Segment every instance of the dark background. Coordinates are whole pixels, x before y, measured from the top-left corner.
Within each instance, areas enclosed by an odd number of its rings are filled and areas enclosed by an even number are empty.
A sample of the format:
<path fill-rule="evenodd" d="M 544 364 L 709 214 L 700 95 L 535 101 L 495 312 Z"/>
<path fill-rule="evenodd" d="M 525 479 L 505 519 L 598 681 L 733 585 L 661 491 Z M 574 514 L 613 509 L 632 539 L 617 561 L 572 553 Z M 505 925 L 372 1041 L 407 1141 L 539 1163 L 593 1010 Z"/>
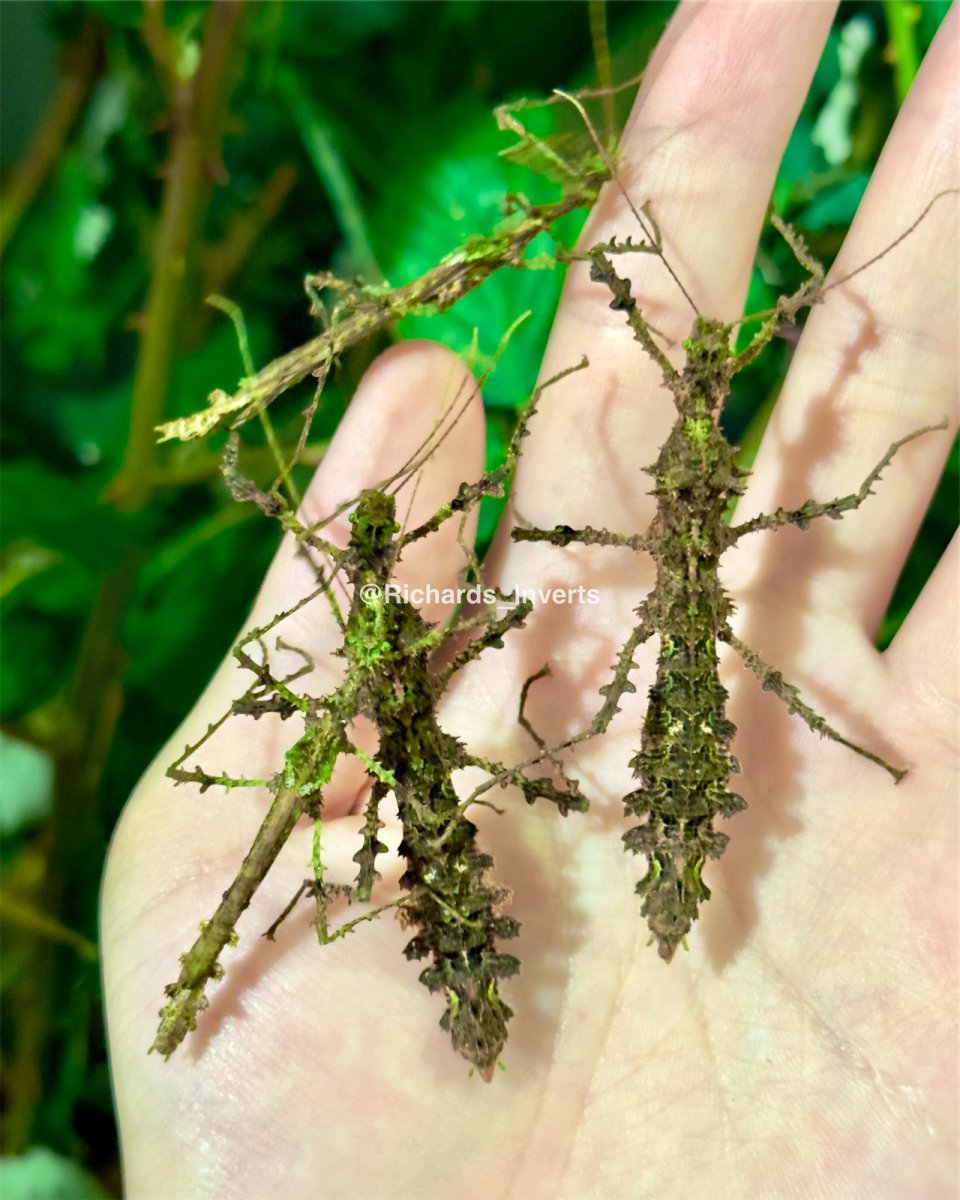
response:
<path fill-rule="evenodd" d="M 214 386 L 231 391 L 243 372 L 231 323 L 202 301 L 211 291 L 227 294 L 244 309 L 257 366 L 316 333 L 301 283 L 306 272 L 330 266 L 342 276 L 407 282 L 472 233 L 490 231 L 505 190 L 549 199 L 551 188 L 496 156 L 512 139 L 498 132 L 489 112 L 504 99 L 596 83 L 588 7 L 582 2 L 250 2 L 233 22 L 222 4 L 3 1 L 2 16 L 3 323 L 2 622 L 2 952 L 0 956 L 3 1154 L 0 1181 L 5 1198 L 119 1195 L 119 1172 L 100 1005 L 96 909 L 102 863 L 112 826 L 139 775 L 188 710 L 237 632 L 278 537 L 252 507 L 231 503 L 218 472 L 218 444 L 156 447 L 151 431 L 156 420 L 197 410 Z M 816 254 L 829 261 L 840 242 L 897 110 L 948 2 L 843 5 L 774 191 L 775 209 L 806 232 Z M 306 456 L 315 464 L 363 367 L 392 337 L 428 335 L 465 351 L 476 328 L 487 353 L 521 311 L 532 310 L 488 385 L 489 455 L 495 461 L 534 380 L 562 278 L 559 271 L 505 272 L 442 318 L 409 318 L 379 341 L 350 353 L 327 388 Z M 738 382 L 724 421 L 750 460 L 791 351 L 786 339 Z M 639 72 L 674 5 L 610 3 L 607 16 L 615 81 Z M 897 591 L 880 638 L 888 641 L 953 531 L 954 461 Z M 798 281 L 795 265 L 777 236 L 763 236 L 748 307 L 756 310 Z M 294 439 L 309 387 L 274 407 L 280 435 Z M 841 69 L 840 40 L 863 55 Z"/>

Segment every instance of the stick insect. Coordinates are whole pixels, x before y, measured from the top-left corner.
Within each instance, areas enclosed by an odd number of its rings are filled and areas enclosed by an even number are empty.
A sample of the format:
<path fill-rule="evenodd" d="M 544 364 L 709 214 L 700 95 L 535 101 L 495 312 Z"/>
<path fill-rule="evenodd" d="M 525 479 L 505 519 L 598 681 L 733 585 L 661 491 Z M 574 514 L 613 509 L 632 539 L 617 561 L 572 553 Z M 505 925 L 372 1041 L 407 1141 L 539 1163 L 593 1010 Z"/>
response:
<path fill-rule="evenodd" d="M 493 860 L 477 846 L 477 831 L 466 811 L 487 786 L 461 801 L 452 783 L 453 772 L 468 765 L 483 768 L 497 784 L 515 784 L 529 804 L 540 798 L 554 802 L 561 814 L 587 806 L 575 783 L 535 777 L 477 756 L 440 727 L 436 709 L 452 677 L 486 649 L 500 646 L 505 633 L 523 624 L 532 607 L 528 600 L 464 619 L 456 613 L 442 626 L 432 626 L 407 601 L 390 597 L 387 586 L 405 549 L 459 516 L 460 542 L 474 571 L 479 565 L 463 538 L 467 515 L 483 496 L 502 496 L 543 388 L 536 390 L 513 438 L 505 465 L 460 488 L 455 497 L 414 530 L 402 530 L 397 521 L 395 490 L 421 466 L 438 443 L 435 439 L 392 479 L 354 500 L 349 544 L 342 549 L 320 535 L 324 522 L 305 528 L 273 496 L 261 492 L 237 473 L 235 440 L 225 459 L 225 474 L 234 494 L 275 512 L 305 545 L 332 563 L 306 600 L 243 637 L 233 654 L 255 681 L 229 712 L 257 717 L 267 712 L 301 716 L 305 730 L 286 753 L 280 772 L 271 780 L 240 780 L 184 766 L 217 726 L 184 752 L 167 772 L 175 781 L 225 787 L 266 785 L 273 794 L 272 803 L 233 883 L 183 959 L 179 977 L 169 987 L 153 1049 L 168 1057 L 192 1028 L 206 1005 L 205 986 L 222 975 L 221 951 L 236 940 L 235 925 L 302 816 L 314 820 L 313 872 L 265 935 L 271 938 L 305 892 L 315 899 L 317 939 L 324 945 L 392 907 L 414 934 L 404 950 L 407 958 L 430 960 L 419 979 L 432 992 L 443 992 L 447 1003 L 440 1025 L 450 1033 L 453 1047 L 489 1081 L 505 1042 L 511 1010 L 499 994 L 499 982 L 519 971 L 519 961 L 496 944 L 516 937 L 520 924 L 501 910 L 508 893 L 487 877 Z M 323 698 L 294 690 L 293 682 L 313 665 L 281 679 L 271 669 L 264 637 L 283 619 L 322 593 L 331 601 L 342 630 L 343 683 Z M 353 886 L 324 879 L 321 846 L 323 792 L 340 754 L 360 757 L 372 781 Z M 376 857 L 387 849 L 379 840 L 381 801 L 393 791 L 402 827 L 403 896 L 330 929 L 327 906 L 333 896 L 368 902 L 377 876 Z M 377 751 L 369 757 L 352 744 L 347 729 L 359 715 L 371 719 L 380 737 Z M 341 613 L 330 586 L 338 574 L 351 586 L 352 596 L 347 614 Z M 437 656 L 470 629 L 476 634 L 444 667 L 436 667 Z"/>
<path fill-rule="evenodd" d="M 262 628 L 250 631 L 233 651 L 256 682 L 167 772 L 176 781 L 210 787 L 267 786 L 275 798 L 236 879 L 182 961 L 179 979 L 169 987 L 154 1048 L 167 1057 L 196 1025 L 207 983 L 223 974 L 218 957 L 235 938 L 235 925 L 293 829 L 304 814 L 316 821 L 313 873 L 266 935 L 271 937 L 305 891 L 315 897 L 317 936 L 323 945 L 394 906 L 405 924 L 417 930 L 406 949 L 409 958 L 431 958 L 420 980 L 432 991 L 444 990 L 448 1004 L 441 1022 L 456 1047 L 489 1080 L 505 1040 L 510 1011 L 498 994 L 498 980 L 516 973 L 517 959 L 496 949 L 496 940 L 516 937 L 516 921 L 499 912 L 507 893 L 485 878 L 492 860 L 476 848 L 475 826 L 464 815 L 495 784 L 517 786 L 528 802 L 551 799 L 562 814 L 587 805 L 576 784 L 532 728 L 522 711 L 530 686 L 543 670 L 522 687 L 519 723 L 533 738 L 539 753 L 513 769 L 477 757 L 444 732 L 435 719 L 437 706 L 452 676 L 525 620 L 532 606 L 526 600 L 507 609 L 433 629 L 405 602 L 385 603 L 386 587 L 405 547 L 437 530 L 447 519 L 461 517 L 461 544 L 477 576 L 479 564 L 462 541 L 462 522 L 483 496 L 502 496 L 544 387 L 587 363 L 563 371 L 536 391 L 515 432 L 504 467 L 462 487 L 455 498 L 412 532 L 397 525 L 394 494 L 387 489 L 421 467 L 427 452 L 378 488 L 364 492 L 351 515 L 352 534 L 347 549 L 339 549 L 319 536 L 323 524 L 305 530 L 275 488 L 265 493 L 240 475 L 232 439 L 224 456 L 224 473 L 235 499 L 252 501 L 332 563 L 312 595 Z M 394 319 L 424 306 L 443 310 L 501 266 L 525 266 L 524 250 L 560 217 L 592 203 L 608 175 L 607 158 L 568 162 L 527 131 L 511 109 L 540 106 L 524 100 L 496 112 L 499 124 L 520 138 L 514 151 L 523 160 L 535 151 L 545 158 L 547 173 L 562 182 L 564 193 L 555 203 L 532 205 L 520 196 L 505 196 L 505 223 L 486 238 L 472 238 L 435 268 L 402 288 L 364 290 L 324 274 L 308 281 L 329 288 L 340 298 L 330 329 L 256 373 L 247 355 L 245 333 L 234 305 L 215 300 L 236 322 L 245 360 L 245 377 L 234 396 L 212 392 L 209 407 L 193 416 L 158 427 L 161 440 L 198 438 L 225 422 L 234 429 L 255 415 L 273 444 L 266 407 L 285 390 L 312 372 L 319 382 L 293 462 L 298 456 L 333 358 Z M 348 614 L 337 612 L 346 662 L 346 681 L 322 700 L 292 690 L 299 674 L 277 679 L 270 668 L 264 636 L 282 620 L 329 588 L 341 574 L 354 591 Z M 268 712 L 301 715 L 305 732 L 287 752 L 282 770 L 272 780 L 239 780 L 183 765 L 231 713 L 258 716 Z M 320 850 L 322 792 L 341 753 L 359 756 L 373 779 L 354 886 L 325 882 Z M 409 867 L 400 881 L 408 895 L 330 930 L 326 909 L 334 895 L 368 901 L 376 878 L 380 802 L 394 791 L 403 828 L 400 850 Z M 346 729 L 357 715 L 369 716 L 379 731 L 379 749 L 372 758 L 364 755 L 350 742 Z M 486 770 L 491 778 L 462 803 L 453 790 L 453 771 L 470 765 Z M 438 655 L 469 629 L 480 630 L 445 668 L 433 668 Z M 546 757 L 562 779 L 530 778 L 523 772 Z M 290 491 L 290 468 L 278 455 L 281 476 Z"/>
<path fill-rule="evenodd" d="M 644 470 L 653 477 L 657 509 L 649 529 L 641 535 L 559 525 L 553 529 L 517 528 L 512 535 L 518 541 L 624 546 L 650 554 L 656 566 L 655 586 L 635 610 L 637 621 L 619 653 L 610 682 L 600 690 L 604 700 L 586 735 L 600 735 L 609 727 L 624 693 L 636 691 L 629 678 L 637 649 L 654 634 L 659 640 L 658 664 L 636 755 L 629 761 L 639 785 L 623 798 L 626 816 L 640 820 L 622 836 L 626 851 L 646 856 L 647 872 L 637 885 L 641 908 L 662 959 L 670 961 L 711 893 L 701 875 L 706 859 L 720 858 L 730 838 L 712 826 L 716 817 L 729 817 L 745 807 L 745 800 L 728 789 L 728 778 L 740 768 L 729 747 L 736 728 L 724 712 L 727 693 L 719 678 L 718 645 L 729 644 L 755 676 L 816 732 L 849 748 L 900 780 L 906 772 L 842 735 L 802 699 L 797 689 L 734 634 L 730 624 L 732 605 L 720 582 L 718 567 L 723 553 L 748 534 L 792 524 L 804 530 L 817 517 L 839 518 L 860 506 L 899 449 L 922 435 L 947 427 L 946 421 L 915 430 L 892 444 L 854 493 L 827 501 L 808 500 L 798 508 L 765 514 L 731 526 L 723 521 L 730 501 L 743 493 L 748 473 L 720 428 L 719 417 L 734 376 L 758 356 L 785 321 L 879 259 L 912 232 L 939 199 L 939 195 L 892 245 L 840 281 L 824 286 L 823 270 L 794 229 L 774 217 L 772 221 L 809 277 L 796 293 L 780 298 L 742 351 L 731 349 L 735 325 L 697 315 L 685 347 L 686 365 L 677 370 L 657 341 L 656 332 L 639 310 L 627 280 L 616 274 L 613 256 L 632 251 L 658 254 L 689 301 L 689 296 L 663 257 L 661 235 L 647 205 L 640 212 L 626 199 L 645 236 L 641 243 L 611 241 L 570 256 L 588 260 L 591 278 L 609 288 L 612 309 L 623 313 L 635 339 L 659 367 L 676 409 L 676 421 L 653 466 Z"/>

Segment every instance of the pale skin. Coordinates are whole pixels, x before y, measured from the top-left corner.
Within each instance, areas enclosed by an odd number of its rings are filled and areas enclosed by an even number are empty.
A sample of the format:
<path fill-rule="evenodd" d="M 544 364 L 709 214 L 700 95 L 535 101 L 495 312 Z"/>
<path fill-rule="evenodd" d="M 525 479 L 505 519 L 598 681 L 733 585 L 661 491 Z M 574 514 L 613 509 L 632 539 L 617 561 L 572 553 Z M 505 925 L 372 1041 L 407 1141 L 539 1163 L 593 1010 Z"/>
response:
<path fill-rule="evenodd" d="M 836 727 L 910 772 L 896 788 L 880 768 L 813 734 L 728 655 L 723 658 L 747 810 L 723 825 L 732 843 L 704 875 L 714 894 L 671 965 L 656 957 L 632 889 L 644 865 L 621 850 L 622 806 L 657 646 L 639 651 L 636 686 L 605 738 L 581 746 L 572 762 L 592 809 L 564 820 L 495 792 L 508 813 L 474 812 L 497 879 L 512 888 L 522 974 L 503 989 L 515 1013 L 503 1063 L 490 1086 L 470 1077 L 437 1024 L 441 1009 L 401 953 L 407 936 L 388 915 L 321 949 L 305 902 L 269 943 L 259 937 L 297 888 L 310 857 L 310 826 L 296 831 L 245 916 L 199 1029 L 168 1062 L 146 1054 L 177 959 L 232 878 L 266 808 L 263 794 L 174 791 L 163 769 L 243 688 L 228 663 L 132 796 L 112 846 L 104 888 L 103 943 L 111 1054 L 130 1198 L 556 1198 L 666 1195 L 942 1197 L 956 1189 L 956 644 L 958 544 L 951 545 L 888 652 L 879 656 L 871 641 L 950 446 L 950 435 L 934 433 L 904 447 L 860 511 L 801 530 L 753 533 L 724 559 L 724 577 L 738 604 L 735 628 Z M 637 204 L 650 200 L 671 262 L 705 315 L 732 320 L 739 312 L 775 171 L 830 25 L 832 4 L 682 5 L 648 73 L 624 143 L 623 184 Z M 827 298 L 807 325 L 736 519 L 852 492 L 894 439 L 955 414 L 957 368 L 956 197 L 945 197 L 903 246 Z M 524 449 L 511 514 L 528 522 L 642 531 L 652 514 L 645 474 L 673 418 L 668 395 L 601 288 L 574 269 L 546 356 L 544 378 L 588 354 L 592 367 L 548 391 Z M 587 725 L 652 572 L 648 560 L 623 549 L 512 545 L 503 529 L 489 564 L 504 586 L 599 588 L 601 604 L 546 608 L 467 670 L 442 715 L 445 726 L 487 757 L 516 762 L 531 750 L 512 718 L 522 681 L 548 661 L 554 673 L 531 691 L 530 717 L 554 741 Z M 892 134 L 833 275 L 847 273 L 895 239 L 937 191 L 957 186 L 957 10 L 947 17 Z M 306 500 L 317 516 L 392 472 L 428 431 L 461 368 L 440 348 L 417 344 L 394 350 L 370 370 Z M 419 522 L 482 471 L 482 412 L 475 403 L 427 467 L 412 507 Z M 210 769 L 261 775 L 275 769 L 292 730 L 237 717 L 205 751 Z M 325 798 L 327 877 L 350 880 L 365 779 L 356 766 L 337 772 Z M 656 262 L 643 255 L 620 260 L 651 323 L 680 341 L 693 315 Z M 450 587 L 463 560 L 450 525 L 401 564 L 407 583 Z M 317 692 L 334 676 L 336 630 L 315 604 L 283 636 L 315 657 Z M 257 624 L 308 590 L 310 573 L 284 546 L 255 605 Z M 608 186 L 585 234 L 590 242 L 635 232 L 621 195 Z M 386 899 L 400 871 L 385 872 Z"/>

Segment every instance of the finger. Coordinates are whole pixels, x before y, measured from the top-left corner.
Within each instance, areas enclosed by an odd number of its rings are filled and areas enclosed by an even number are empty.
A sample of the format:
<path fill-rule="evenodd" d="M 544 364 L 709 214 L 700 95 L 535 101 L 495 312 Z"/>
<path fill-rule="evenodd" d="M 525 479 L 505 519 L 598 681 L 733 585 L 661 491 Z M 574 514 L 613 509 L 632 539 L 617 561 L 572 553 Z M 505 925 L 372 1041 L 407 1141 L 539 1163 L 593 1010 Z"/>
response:
<path fill-rule="evenodd" d="M 684 6 L 657 56 L 622 142 L 621 185 L 637 207 L 649 201 L 663 236 L 665 255 L 703 313 L 718 318 L 739 316 L 766 204 L 784 146 L 798 114 L 831 21 L 833 5 L 710 3 Z M 589 282 L 585 264 L 572 267 L 542 371 L 546 378 L 586 353 L 592 362 L 589 371 L 573 375 L 550 390 L 535 423 L 516 482 L 516 513 L 532 523 L 600 524 L 633 533 L 652 516 L 648 478 L 639 470 L 652 461 L 673 419 L 673 405 L 659 385 L 661 371 L 632 339 L 621 314 L 611 313 L 606 288 Z M 636 297 L 649 320 L 679 345 L 689 332 L 694 314 L 675 283 L 652 254 L 618 257 L 617 272 L 631 276 Z M 582 244 L 640 233 L 623 193 L 612 183 L 605 189 L 584 234 Z"/>
<path fill-rule="evenodd" d="M 953 415 L 956 402 L 958 288 L 956 272 L 943 264 L 956 264 L 957 196 L 943 196 L 909 238 L 859 275 L 828 293 L 811 315 L 756 465 L 753 483 L 737 513 L 737 521 L 780 506 L 793 509 L 810 497 L 823 501 L 854 492 L 891 443 L 914 430 Z M 806 532 L 783 530 L 759 546 L 743 544 L 742 555 L 762 554 L 762 567 L 750 590 L 788 608 L 807 603 L 872 635 L 878 625 L 907 552 L 935 487 L 952 439 L 947 432 L 926 436 L 900 451 L 862 508 L 838 522 L 820 519 Z M 938 192 L 957 185 L 957 10 L 947 16 L 891 134 L 852 229 L 829 278 L 839 279 L 892 244 Z M 737 569 L 743 578 L 746 558 Z"/>
<path fill-rule="evenodd" d="M 734 317 L 741 311 L 758 233 L 781 154 L 801 106 L 832 17 L 833 5 L 684 3 L 656 55 L 622 144 L 624 189 L 637 206 L 650 201 L 663 236 L 666 253 L 705 314 Z M 660 372 L 633 339 L 620 314 L 611 313 L 606 289 L 589 283 L 585 267 L 573 267 L 541 372 L 545 379 L 586 353 L 592 365 L 550 388 L 533 423 L 513 490 L 512 518 L 536 525 L 591 524 L 633 534 L 646 527 L 652 515 L 649 477 L 641 469 L 653 461 L 675 415 L 671 399 L 660 388 Z M 523 679 L 549 660 L 553 676 L 532 692 L 530 714 L 544 736 L 551 736 L 551 714 L 562 710 L 581 728 L 596 708 L 596 689 L 606 680 L 640 594 L 648 586 L 653 567 L 647 558 L 621 550 L 511 545 L 504 526 L 489 562 L 501 570 L 505 588 L 532 584 L 549 590 L 583 583 L 599 591 L 599 605 L 541 606 L 532 619 L 540 661 L 529 659 L 531 639 L 507 649 L 508 656 L 528 655 L 513 667 Z M 631 274 L 638 300 L 653 323 L 680 343 L 690 330 L 694 314 L 674 282 L 650 255 L 618 257 L 617 270 Z M 581 242 L 637 234 L 635 219 L 621 191 L 607 186 Z M 621 723 L 636 719 L 640 696 L 624 702 Z M 481 666 L 481 673 L 507 667 L 506 655 Z M 569 698 L 582 696 L 582 711 L 572 710 Z"/>
<path fill-rule="evenodd" d="M 475 481 L 483 471 L 483 413 L 478 386 L 459 357 L 436 343 L 414 342 L 400 345 L 381 355 L 366 373 L 321 465 L 305 496 L 301 518 L 307 525 L 322 520 L 363 490 L 380 485 L 406 465 L 421 458 L 431 437 L 439 445 L 397 491 L 397 521 L 406 529 L 415 528 L 453 498 L 460 483 Z M 452 584 L 465 564 L 456 520 L 450 520 L 434 535 L 408 547 L 397 570 L 397 580 L 411 588 Z M 270 570 L 255 606 L 253 624 L 290 605 L 291 598 L 316 588 L 316 570 L 310 559 L 298 552 L 293 538 L 287 538 Z M 331 651 L 339 641 L 339 631 L 329 619 L 316 626 L 309 615 L 301 622 L 310 652 Z M 321 529 L 322 536 L 345 546 L 351 532 L 346 513 Z M 453 605 L 433 601 L 420 606 L 426 619 L 436 621 L 448 615 Z"/>
<path fill-rule="evenodd" d="M 455 496 L 460 483 L 475 481 L 483 471 L 484 442 L 482 402 L 478 385 L 461 359 L 440 344 L 410 341 L 385 352 L 367 371 L 304 498 L 300 518 L 306 525 L 323 520 L 366 488 L 377 487 L 404 468 L 405 481 L 390 482 L 389 491 L 396 490 L 397 520 L 404 531 L 415 529 Z M 476 525 L 476 511 L 467 514 L 461 535 L 458 518 L 449 520 L 436 533 L 407 546 L 390 579 L 403 588 L 427 621 L 440 623 L 449 616 L 455 604 L 443 594 L 454 587 L 467 562 L 461 543 L 472 546 Z M 342 660 L 335 655 L 343 635 L 328 605 L 319 597 L 276 628 L 284 642 L 311 656 L 317 668 L 308 681 L 312 694 L 326 693 L 339 683 Z M 317 588 L 317 571 L 329 566 L 321 557 L 299 553 L 293 537 L 287 537 L 271 566 L 248 625 L 258 626 Z M 325 813 L 329 819 L 363 804 L 370 782 L 360 758 L 342 757 L 325 795 Z M 347 512 L 321 528 L 322 537 L 345 546 L 351 537 Z M 377 738 L 368 723 L 360 720 L 351 730 L 352 743 L 368 754 L 374 750 Z M 351 590 L 341 574 L 333 586 L 343 615 L 349 610 Z M 263 735 L 270 738 L 268 750 L 275 760 L 283 752 L 266 724 Z M 247 685 L 228 670 L 234 695 Z M 291 740 L 290 729 L 280 731 L 286 746 Z M 424 465 L 411 472 L 406 468 L 422 460 Z M 278 664 L 285 655 L 274 650 Z M 255 740 L 248 752 L 258 752 Z"/>
<path fill-rule="evenodd" d="M 313 519 L 386 479 L 413 456 L 453 401 L 460 418 L 437 453 L 428 458 L 413 496 L 413 481 L 398 493 L 398 519 L 419 523 L 452 497 L 463 477 L 473 478 L 483 470 L 483 410 L 475 384 L 463 364 L 449 350 L 427 343 L 410 343 L 387 352 L 368 370 L 304 499 L 304 512 Z M 343 661 L 334 655 L 343 638 L 324 596 L 319 596 L 274 628 L 264 639 L 273 671 L 280 676 L 313 661 L 314 670 L 291 685 L 321 696 L 339 682 Z M 256 720 L 231 716 L 187 764 L 211 764 L 235 777 L 268 778 L 276 771 L 286 750 L 297 737 L 297 723 L 268 714 Z M 223 663 L 187 720 L 161 753 L 149 778 L 155 780 L 187 745 L 194 744 L 249 686 L 252 678 L 231 656 Z M 296 552 L 292 538 L 286 538 L 270 568 L 246 628 L 261 627 L 317 589 L 316 567 Z M 453 584 L 464 559 L 452 520 L 438 534 L 411 548 L 417 553 L 405 554 L 396 575 L 411 588 L 435 584 L 440 590 Z M 350 809 L 365 781 L 362 766 L 345 759 L 326 793 L 327 815 Z M 323 532 L 345 542 L 350 530 L 345 519 Z M 176 793 L 186 804 L 197 796 L 196 788 L 189 785 Z M 450 606 L 434 605 L 432 616 L 440 616 Z M 238 843 L 251 832 L 233 830 Z M 259 792 L 251 804 L 254 810 L 263 802 Z M 277 648 L 277 637 L 292 649 Z M 341 609 L 349 598 L 340 590 Z"/>
<path fill-rule="evenodd" d="M 922 724 L 937 725 L 951 745 L 956 742 L 956 710 L 960 694 L 960 675 L 958 671 L 956 634 L 960 604 L 960 533 L 954 538 L 899 631 L 884 657 L 898 688 L 907 699 L 907 705 L 919 716 L 923 714 Z"/>
<path fill-rule="evenodd" d="M 123 996 L 122 1039 L 134 1029 L 145 1053 L 152 1016 L 142 1005 L 154 1009 L 198 914 L 210 913 L 248 850 L 266 811 L 266 789 L 239 789 L 225 795 L 217 788 L 201 798 L 192 784 L 174 792 L 163 771 L 185 743 L 198 737 L 244 690 L 236 667 L 228 660 L 174 739 L 149 771 L 124 811 L 111 847 L 103 895 L 104 937 L 111 963 L 107 988 Z M 408 519 L 418 523 L 452 497 L 463 475 L 478 476 L 483 466 L 482 410 L 473 380 L 451 352 L 431 345 L 409 344 L 385 354 L 367 373 L 305 500 L 305 511 L 323 512 L 385 478 L 415 452 L 446 407 L 446 398 L 461 395 L 468 402 L 461 418 L 439 452 L 427 461 Z M 295 720 L 283 722 L 269 714 L 256 721 L 232 716 L 195 757 L 212 771 L 269 779 L 283 764 L 283 754 L 298 737 Z M 290 881 L 299 878 L 310 859 L 310 829 L 295 829 L 242 920 L 244 934 L 267 927 L 289 897 Z M 276 607 L 291 603 L 316 579 L 286 544 L 278 554 L 255 607 L 254 621 L 271 617 Z M 409 584 L 454 577 L 463 557 L 449 529 L 404 566 Z M 324 819 L 342 816 L 352 805 L 364 772 L 346 757 L 324 795 Z M 339 644 L 326 619 L 313 624 L 305 617 L 300 622 L 298 648 L 326 658 Z M 150 947 L 149 990 L 125 986 L 130 973 L 144 972 L 142 945 Z M 328 861 L 340 878 L 349 877 L 350 865 L 343 853 Z"/>

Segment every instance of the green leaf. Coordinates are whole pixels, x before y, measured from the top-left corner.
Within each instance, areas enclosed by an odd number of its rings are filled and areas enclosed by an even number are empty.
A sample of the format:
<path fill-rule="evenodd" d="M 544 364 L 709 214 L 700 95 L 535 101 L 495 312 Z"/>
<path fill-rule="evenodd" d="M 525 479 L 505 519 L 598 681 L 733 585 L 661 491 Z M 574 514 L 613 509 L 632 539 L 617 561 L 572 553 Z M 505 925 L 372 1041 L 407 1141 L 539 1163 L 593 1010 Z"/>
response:
<path fill-rule="evenodd" d="M 0 715 L 5 722 L 19 719 L 44 703 L 64 682 L 79 637 L 80 613 L 57 618 L 24 605 L 12 609 L 9 600 L 2 607 L 4 634 L 3 654 L 0 658 Z"/>
<path fill-rule="evenodd" d="M 24 1155 L 0 1159 L 0 1194 L 6 1200 L 105 1200 L 106 1196 L 95 1180 L 77 1164 L 45 1147 L 35 1146 Z"/>
<path fill-rule="evenodd" d="M 24 826 L 46 817 L 50 811 L 53 781 L 53 765 L 49 756 L 33 746 L 0 733 L 0 835 L 9 836 Z"/>
<path fill-rule="evenodd" d="M 803 216 L 803 228 L 809 231 L 820 231 L 833 226 L 847 226 L 852 222 L 869 181 L 869 174 L 859 173 L 847 179 L 838 185 L 820 192 L 806 209 Z"/>
<path fill-rule="evenodd" d="M 473 233 L 491 231 L 502 218 L 501 202 L 506 193 L 522 190 L 530 201 L 554 197 L 557 189 L 497 155 L 505 140 L 486 115 L 456 132 L 431 162 L 418 164 L 416 182 L 404 176 L 389 191 L 383 207 L 371 220 L 371 231 L 391 283 L 405 282 L 426 271 Z M 503 269 L 441 316 L 409 316 L 399 323 L 402 337 L 436 339 L 463 356 L 470 349 L 476 329 L 481 347 L 495 346 L 504 330 L 525 310 L 532 314 L 516 334 L 507 354 L 484 388 L 487 406 L 515 409 L 527 400 L 534 386 L 540 357 L 559 297 L 563 272 L 556 269 Z M 544 234 L 530 246 L 527 261 L 548 260 L 554 242 Z M 565 240 L 574 237 L 579 226 L 575 218 L 564 230 Z M 572 349 L 571 356 L 585 352 L 587 347 Z"/>
<path fill-rule="evenodd" d="M 97 575 L 102 574 L 117 562 L 124 548 L 134 540 L 137 524 L 98 501 L 93 480 L 57 474 L 35 459 L 8 463 L 0 475 L 0 500 L 4 513 L 4 540 L 23 538 L 60 553 L 63 557 L 79 563 Z"/>

